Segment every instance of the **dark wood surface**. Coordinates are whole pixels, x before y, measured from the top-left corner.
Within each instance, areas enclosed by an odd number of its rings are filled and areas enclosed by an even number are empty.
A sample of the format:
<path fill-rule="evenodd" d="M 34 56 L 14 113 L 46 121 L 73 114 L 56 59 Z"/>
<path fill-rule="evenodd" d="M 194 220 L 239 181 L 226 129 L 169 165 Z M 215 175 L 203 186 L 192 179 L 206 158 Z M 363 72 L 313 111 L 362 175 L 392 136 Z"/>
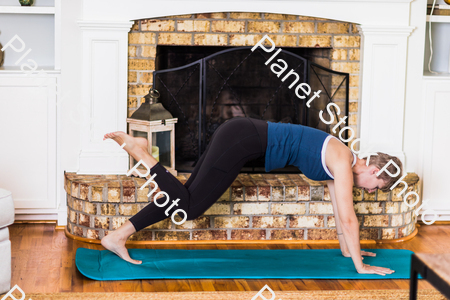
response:
<path fill-rule="evenodd" d="M 77 247 L 82 247 L 94 249 L 104 249 L 101 246 L 75 241 L 66 237 L 63 230 L 55 230 L 55 224 L 15 224 L 10 227 L 12 250 L 12 286 L 19 285 L 25 293 L 44 292 L 151 292 L 226 291 L 258 291 L 267 283 L 274 291 L 281 290 L 287 291 L 306 290 L 397 289 L 409 289 L 409 279 L 385 280 L 387 279 L 367 280 L 240 280 L 153 280 L 109 281 L 95 281 L 82 276 L 75 266 L 75 255 Z M 374 245 L 365 248 L 406 249 L 419 253 L 446 253 L 450 247 L 450 225 L 422 225 L 417 236 L 411 240 L 403 243 Z M 147 246 L 137 245 L 132 248 L 215 249 L 327 249 L 338 248 L 338 245 L 314 245 L 310 244 L 298 245 L 269 244 L 265 245 L 222 245 L 169 245 Z M 434 287 L 424 280 L 419 280 L 419 289 Z"/>
<path fill-rule="evenodd" d="M 450 298 L 450 253 L 415 253 L 411 259 L 410 294 L 410 300 L 417 300 L 418 275 L 420 275 L 444 295 L 448 298 Z"/>
<path fill-rule="evenodd" d="M 450 253 L 441 253 L 437 254 L 433 253 L 418 253 L 417 256 L 428 268 L 433 270 L 440 278 L 450 286 Z"/>

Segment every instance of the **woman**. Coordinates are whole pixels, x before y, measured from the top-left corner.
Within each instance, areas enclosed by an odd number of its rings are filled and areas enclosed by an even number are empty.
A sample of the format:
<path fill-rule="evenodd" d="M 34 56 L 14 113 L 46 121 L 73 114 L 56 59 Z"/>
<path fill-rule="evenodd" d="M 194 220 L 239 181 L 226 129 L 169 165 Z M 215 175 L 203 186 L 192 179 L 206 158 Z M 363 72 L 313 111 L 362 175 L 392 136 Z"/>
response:
<path fill-rule="evenodd" d="M 101 242 L 104 247 L 131 263 L 138 264 L 142 262 L 131 258 L 125 246 L 125 242 L 131 234 L 168 217 L 177 209 L 183 209 L 187 214 L 187 219 L 192 220 L 204 213 L 226 190 L 233 182 L 246 162 L 265 156 L 266 172 L 289 165 L 297 166 L 311 180 L 327 180 L 335 216 L 336 226 L 343 256 L 351 256 L 358 273 L 390 274 L 395 271 L 386 268 L 371 266 L 362 263 L 362 255 L 375 256 L 374 253 L 360 251 L 359 224 L 353 208 L 353 185 L 372 192 L 377 189 L 388 190 L 397 179 L 389 177 L 384 171 L 378 178 L 376 174 L 391 158 L 401 167 L 401 162 L 396 158 L 380 153 L 369 160 L 373 163 L 366 167 L 366 160 L 358 158 L 342 143 L 336 138 L 320 130 L 296 124 L 276 123 L 245 117 L 235 117 L 224 122 L 214 133 L 209 144 L 197 164 L 188 181 L 183 185 L 147 152 L 147 139 L 131 137 L 123 132 L 115 132 L 104 135 L 104 139 L 111 138 L 121 145 L 126 142 L 124 149 L 137 161 L 142 160 L 150 169 L 150 176 L 157 174 L 154 180 L 162 191 L 166 192 L 171 199 L 181 199 L 169 212 L 166 207 L 158 207 L 152 202 L 131 218 L 120 228 L 104 237 Z M 165 196 L 158 203 L 166 202 Z M 394 175 L 395 170 L 388 170 Z"/>

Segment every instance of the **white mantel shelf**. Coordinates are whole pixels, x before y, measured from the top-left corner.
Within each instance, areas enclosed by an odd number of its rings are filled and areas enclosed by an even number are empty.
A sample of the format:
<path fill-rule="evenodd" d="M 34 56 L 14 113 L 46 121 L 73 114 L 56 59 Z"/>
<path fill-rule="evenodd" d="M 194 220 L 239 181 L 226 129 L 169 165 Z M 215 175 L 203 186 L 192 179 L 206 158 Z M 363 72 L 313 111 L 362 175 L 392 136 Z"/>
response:
<path fill-rule="evenodd" d="M 55 7 L 50 7 L 24 6 L 0 6 L 0 13 L 13 14 L 55 14 Z"/>
<path fill-rule="evenodd" d="M 434 16 L 427 15 L 427 19 L 426 17 L 427 22 L 431 20 L 431 22 L 448 23 L 450 23 L 450 16 L 444 15 L 432 15 Z"/>
<path fill-rule="evenodd" d="M 428 79 L 435 79 L 440 80 L 445 79 L 450 80 L 450 73 L 444 73 L 434 74 L 427 71 L 424 71 L 423 78 Z"/>

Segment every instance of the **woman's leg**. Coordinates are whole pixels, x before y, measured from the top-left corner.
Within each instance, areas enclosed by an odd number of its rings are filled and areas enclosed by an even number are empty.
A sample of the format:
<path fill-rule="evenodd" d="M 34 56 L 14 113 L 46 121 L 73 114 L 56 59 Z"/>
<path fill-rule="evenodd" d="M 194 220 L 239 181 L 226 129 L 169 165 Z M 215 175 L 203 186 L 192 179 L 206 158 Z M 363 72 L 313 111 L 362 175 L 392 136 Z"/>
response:
<path fill-rule="evenodd" d="M 105 135 L 103 140 L 110 138 L 117 142 L 120 145 L 127 144 L 122 148 L 125 150 L 134 158 L 138 161 L 142 159 L 147 166 L 152 169 L 159 162 L 151 156 L 146 150 L 148 141 L 144 138 L 130 136 L 123 132 L 114 132 Z M 139 264 L 143 261 L 138 261 L 131 258 L 125 246 L 126 241 L 130 235 L 137 231 L 131 222 L 128 219 L 121 227 L 116 230 L 111 232 L 101 240 L 101 244 L 107 249 L 113 252 L 123 259 L 134 264 Z"/>
<path fill-rule="evenodd" d="M 221 128 L 224 128 L 223 124 L 227 123 L 230 120 L 227 120 L 216 129 L 213 134 L 205 150 L 201 156 L 200 157 L 190 176 L 187 181 L 184 185 L 187 189 L 188 188 L 196 177 L 201 166 L 205 157 L 207 154 L 211 145 L 212 144 L 215 137 Z"/>
<path fill-rule="evenodd" d="M 227 190 L 238 175 L 242 168 L 247 162 L 258 158 L 264 156 L 267 143 L 267 122 L 263 120 L 259 120 L 251 118 L 235 117 L 222 124 L 216 132 L 217 134 L 211 141 L 208 149 L 196 176 L 188 188 L 191 198 L 188 216 L 190 219 L 194 219 L 201 215 L 211 206 L 215 203 L 220 196 Z"/>
<path fill-rule="evenodd" d="M 236 178 L 245 163 L 264 155 L 267 143 L 267 121 L 240 117 L 229 120 L 219 127 L 198 164 L 195 169 L 196 173 L 188 186 L 184 186 L 161 165 L 157 163 L 151 171 L 157 175 L 154 179 L 159 185 L 161 191 L 167 192 L 171 200 L 179 199 L 178 206 L 168 211 L 169 204 L 161 208 L 156 206 L 154 202 L 150 203 L 130 219 L 137 231 L 162 220 L 170 216 L 177 209 L 183 209 L 187 214 L 187 220 L 195 219 L 206 211 L 226 190 Z M 165 195 L 157 203 L 162 203 L 166 201 Z"/>
<path fill-rule="evenodd" d="M 157 174 L 154 180 L 159 186 L 161 190 L 167 192 L 171 200 L 180 199 L 175 207 L 171 210 L 167 209 L 171 204 L 161 207 L 156 206 L 153 201 L 121 227 L 103 239 L 102 244 L 108 249 L 114 252 L 127 261 L 138 263 L 130 258 L 125 247 L 125 242 L 129 235 L 170 216 L 175 210 L 180 208 L 186 211 L 188 220 L 195 219 L 205 211 L 220 197 L 236 178 L 243 165 L 248 161 L 264 155 L 267 142 L 267 122 L 260 120 L 239 117 L 230 120 L 221 125 L 214 135 L 204 154 L 196 167 L 196 172 L 187 189 L 159 163 L 154 164 L 154 159 L 143 149 L 144 154 L 139 151 L 129 151 L 130 155 L 137 155 L 136 160 L 142 159 L 151 169 L 152 175 Z M 166 202 L 166 197 L 158 198 L 158 203 Z M 121 138 L 126 142 L 126 138 L 134 139 L 128 136 Z M 121 141 L 115 140 L 121 145 Z"/>

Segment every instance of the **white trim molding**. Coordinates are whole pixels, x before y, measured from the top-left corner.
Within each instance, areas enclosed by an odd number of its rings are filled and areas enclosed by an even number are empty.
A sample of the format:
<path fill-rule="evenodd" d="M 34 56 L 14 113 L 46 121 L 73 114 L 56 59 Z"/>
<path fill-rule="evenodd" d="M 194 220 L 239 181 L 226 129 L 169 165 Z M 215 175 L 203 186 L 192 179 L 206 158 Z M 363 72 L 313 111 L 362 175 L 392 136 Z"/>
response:
<path fill-rule="evenodd" d="M 126 131 L 127 105 L 128 49 L 128 33 L 134 22 L 92 21 L 81 21 L 77 22 L 82 32 L 82 68 L 80 108 L 79 112 L 81 132 L 80 131 L 81 150 L 79 156 L 78 174 L 125 174 L 128 167 L 128 155 L 112 141 L 103 141 L 103 135 L 112 131 Z"/>
<path fill-rule="evenodd" d="M 387 35 L 406 35 L 407 38 L 414 30 L 416 28 L 412 26 L 404 26 L 382 25 L 357 25 L 360 34 L 365 35 L 373 34 L 380 35 L 380 34 Z"/>
<path fill-rule="evenodd" d="M 429 200 L 428 206 L 423 209 L 431 209 L 435 211 L 440 215 L 450 218 L 450 199 L 447 188 L 448 184 L 447 175 L 450 163 L 447 157 L 450 144 L 450 138 L 448 134 L 449 123 L 448 112 L 450 108 L 450 78 L 437 80 L 433 78 L 428 78 L 424 81 L 422 102 L 423 124 L 422 140 L 420 142 L 422 148 L 423 184 L 423 196 L 422 200 Z"/>
<path fill-rule="evenodd" d="M 92 21 L 86 20 L 78 20 L 77 22 L 79 27 L 83 30 L 116 30 L 121 31 L 126 30 L 124 31 L 128 32 L 133 24 L 133 22 L 129 21 L 127 22 L 125 21 L 119 22 L 102 21 L 90 20 Z"/>
<path fill-rule="evenodd" d="M 387 153 L 396 156 L 405 164 L 405 155 L 403 149 L 404 121 L 405 107 L 406 65 L 407 61 L 408 37 L 415 28 L 410 26 L 364 25 L 357 26 L 361 36 L 361 78 L 359 104 L 360 135 L 361 141 L 360 148 L 362 152 L 369 151 L 375 151 Z"/>

